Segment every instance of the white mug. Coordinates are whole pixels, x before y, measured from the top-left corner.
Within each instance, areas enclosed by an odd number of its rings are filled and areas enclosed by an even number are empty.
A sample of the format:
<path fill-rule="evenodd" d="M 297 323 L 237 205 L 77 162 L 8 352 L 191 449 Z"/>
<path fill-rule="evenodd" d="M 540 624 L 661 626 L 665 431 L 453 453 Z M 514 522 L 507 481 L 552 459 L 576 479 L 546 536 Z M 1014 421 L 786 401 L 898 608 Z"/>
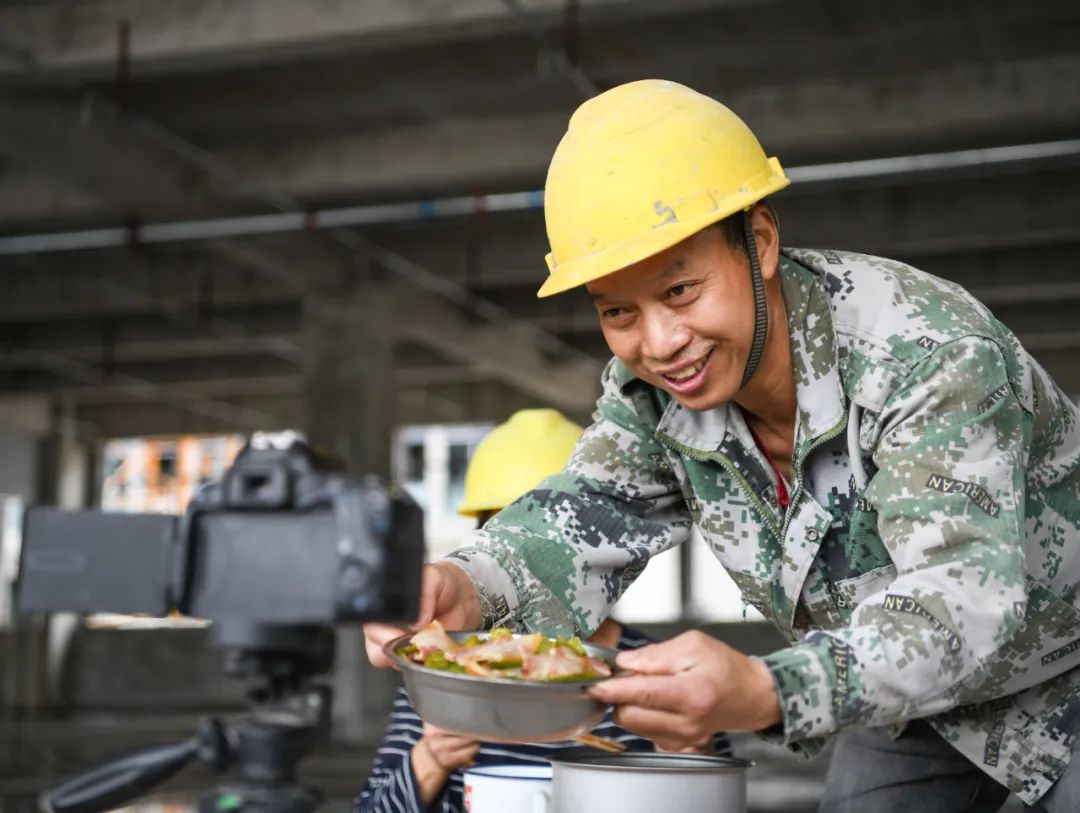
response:
<path fill-rule="evenodd" d="M 548 810 L 552 772 L 551 765 L 516 765 L 486 765 L 469 768 L 464 771 L 464 808 L 469 813 L 544 813 Z"/>

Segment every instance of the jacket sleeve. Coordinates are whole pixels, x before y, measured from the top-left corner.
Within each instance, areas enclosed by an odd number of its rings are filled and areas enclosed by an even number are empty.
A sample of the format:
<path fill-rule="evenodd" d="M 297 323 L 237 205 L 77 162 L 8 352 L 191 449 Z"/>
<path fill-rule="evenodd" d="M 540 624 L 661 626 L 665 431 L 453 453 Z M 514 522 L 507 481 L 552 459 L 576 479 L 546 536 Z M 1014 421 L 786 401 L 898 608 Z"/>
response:
<path fill-rule="evenodd" d="M 781 703 L 785 741 L 790 743 L 854 725 L 878 726 L 934 714 L 964 703 L 990 699 L 993 684 L 984 666 L 1017 630 L 1025 614 L 1024 473 L 1031 422 L 1011 384 L 1004 356 L 994 341 L 973 336 L 943 344 L 909 372 L 878 417 L 873 461 L 877 469 L 864 494 L 877 512 L 877 529 L 898 571 L 888 587 L 861 600 L 844 630 L 813 632 L 800 643 L 763 658 L 772 670 Z"/>
<path fill-rule="evenodd" d="M 421 813 L 436 806 L 425 808 L 422 803 L 418 784 L 412 768 L 411 751 L 422 735 L 422 722 L 413 709 L 404 688 L 400 688 L 395 696 L 392 712 L 366 783 L 353 803 L 353 813 Z"/>
<path fill-rule="evenodd" d="M 591 634 L 605 618 L 609 609 L 645 566 L 649 558 L 683 541 L 689 533 L 690 515 L 663 448 L 654 437 L 656 415 L 643 415 L 649 396 L 638 386 L 638 398 L 623 392 L 613 360 L 604 372 L 604 388 L 591 426 L 584 433 L 563 472 L 550 477 L 495 516 L 473 536 L 468 546 L 452 553 L 448 559 L 464 569 L 479 591 L 487 625 L 514 626 L 552 634 Z"/>

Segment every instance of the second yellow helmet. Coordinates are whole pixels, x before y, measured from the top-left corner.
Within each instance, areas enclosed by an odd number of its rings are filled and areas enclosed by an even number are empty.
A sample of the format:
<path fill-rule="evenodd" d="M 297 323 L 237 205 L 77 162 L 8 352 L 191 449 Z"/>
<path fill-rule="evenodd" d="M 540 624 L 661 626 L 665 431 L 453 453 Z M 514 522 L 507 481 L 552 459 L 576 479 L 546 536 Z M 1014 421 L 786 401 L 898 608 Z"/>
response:
<path fill-rule="evenodd" d="M 464 500 L 458 510 L 460 514 L 474 517 L 485 512 L 500 510 L 537 485 L 546 477 L 559 471 L 564 467 L 583 431 L 582 427 L 572 422 L 555 409 L 528 409 L 516 412 L 507 421 L 493 429 L 478 445 L 466 471 Z"/>

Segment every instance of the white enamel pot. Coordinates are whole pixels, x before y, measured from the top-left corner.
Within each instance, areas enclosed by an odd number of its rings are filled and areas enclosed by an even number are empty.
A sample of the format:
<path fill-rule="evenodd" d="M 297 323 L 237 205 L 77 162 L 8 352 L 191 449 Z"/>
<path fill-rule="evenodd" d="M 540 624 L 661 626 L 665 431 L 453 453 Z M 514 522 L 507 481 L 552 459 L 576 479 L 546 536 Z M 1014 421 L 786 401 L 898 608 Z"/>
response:
<path fill-rule="evenodd" d="M 753 763 L 741 759 L 713 756 L 661 753 L 607 753 L 581 749 L 570 749 L 551 756 L 553 772 L 549 813 L 742 813 L 746 811 L 747 772 Z"/>

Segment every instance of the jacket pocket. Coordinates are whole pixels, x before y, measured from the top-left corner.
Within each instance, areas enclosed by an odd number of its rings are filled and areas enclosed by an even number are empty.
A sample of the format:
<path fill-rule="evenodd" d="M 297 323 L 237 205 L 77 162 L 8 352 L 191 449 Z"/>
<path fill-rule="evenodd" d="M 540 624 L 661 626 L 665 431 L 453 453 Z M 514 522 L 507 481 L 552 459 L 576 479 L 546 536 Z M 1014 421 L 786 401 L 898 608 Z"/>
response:
<path fill-rule="evenodd" d="M 840 608 L 850 613 L 866 598 L 884 589 L 896 579 L 898 572 L 896 566 L 890 563 L 870 570 L 860 575 L 835 582 L 836 593 L 835 597 Z"/>

